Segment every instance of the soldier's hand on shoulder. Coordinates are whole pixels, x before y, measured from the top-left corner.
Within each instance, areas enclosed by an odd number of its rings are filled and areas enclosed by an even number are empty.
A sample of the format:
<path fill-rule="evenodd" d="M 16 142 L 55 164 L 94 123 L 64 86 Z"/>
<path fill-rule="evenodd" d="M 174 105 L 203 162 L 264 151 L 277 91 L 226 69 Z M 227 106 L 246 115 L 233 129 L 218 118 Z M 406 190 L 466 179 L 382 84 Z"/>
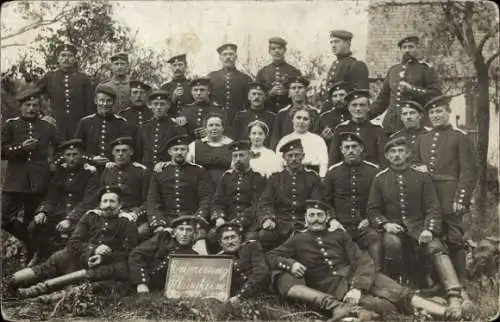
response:
<path fill-rule="evenodd" d="M 162 162 L 164 161 L 160 162 L 159 162 L 154 165 L 154 172 L 158 173 L 162 172 L 163 168 L 167 165 L 167 162 Z"/>
<path fill-rule="evenodd" d="M 202 127 L 198 128 L 197 127 L 194 131 L 194 132 L 197 137 L 204 138 L 206 135 L 207 137 L 207 132 L 206 128 Z"/>
<path fill-rule="evenodd" d="M 155 234 L 159 232 L 165 231 L 165 227 L 163 226 L 159 226 L 155 228 L 153 232 Z"/>
<path fill-rule="evenodd" d="M 262 227 L 263 229 L 268 230 L 273 230 L 275 228 L 276 224 L 272 219 L 267 219 L 263 222 Z"/>
<path fill-rule="evenodd" d="M 174 118 L 175 123 L 176 123 L 180 126 L 184 126 L 187 124 L 187 120 L 186 117 L 182 116 L 181 116 Z"/>
<path fill-rule="evenodd" d="M 138 284 L 136 288 L 138 294 L 150 293 L 148 292 L 150 292 L 149 287 L 145 284 Z"/>
<path fill-rule="evenodd" d="M 404 229 L 401 225 L 394 223 L 385 223 L 383 227 L 386 232 L 393 234 L 397 234 L 404 231 Z"/>
<path fill-rule="evenodd" d="M 104 165 L 109 162 L 109 159 L 106 157 L 99 155 L 92 157 L 92 161 L 99 165 Z"/>
<path fill-rule="evenodd" d="M 102 261 L 102 256 L 100 255 L 93 255 L 91 256 L 90 256 L 87 263 L 89 268 L 91 268 L 100 265 Z"/>
<path fill-rule="evenodd" d="M 304 265 L 298 262 L 296 262 L 291 266 L 290 271 L 290 273 L 296 277 L 298 278 L 302 278 L 305 273 L 307 269 Z"/>
<path fill-rule="evenodd" d="M 332 232 L 333 231 L 340 230 L 338 229 L 345 231 L 345 229 L 341 223 L 337 220 L 335 219 L 331 219 L 329 223 L 329 226 L 328 231 Z"/>
<path fill-rule="evenodd" d="M 111 248 L 109 246 L 102 244 L 97 247 L 94 252 L 97 255 L 106 255 L 112 252 Z"/>
<path fill-rule="evenodd" d="M 34 220 L 36 224 L 45 224 L 47 219 L 47 215 L 43 212 L 39 212 L 39 213 L 35 215 Z"/>
<path fill-rule="evenodd" d="M 331 128 L 327 127 L 325 127 L 321 133 L 321 135 L 323 138 L 328 140 L 332 138 L 333 136 L 333 132 Z"/>
<path fill-rule="evenodd" d="M 125 218 L 132 222 L 135 222 L 137 220 L 138 216 L 135 212 L 121 212 L 119 215 L 119 217 Z"/>
<path fill-rule="evenodd" d="M 217 218 L 215 222 L 215 226 L 218 227 L 225 223 L 225 220 L 222 218 Z"/>
<path fill-rule="evenodd" d="M 429 172 L 427 166 L 427 165 L 422 164 L 420 165 L 411 165 L 411 168 L 417 171 L 425 173 Z"/>
<path fill-rule="evenodd" d="M 110 169 L 110 168 L 114 168 L 116 165 L 116 163 L 114 162 L 108 162 L 105 164 L 105 168 Z"/>
<path fill-rule="evenodd" d="M 363 219 L 359 224 L 357 228 L 358 229 L 362 229 L 369 226 L 369 222 L 368 219 Z"/>
<path fill-rule="evenodd" d="M 68 231 L 70 227 L 70 221 L 68 219 L 64 219 L 57 224 L 56 229 L 59 232 L 63 233 Z"/>

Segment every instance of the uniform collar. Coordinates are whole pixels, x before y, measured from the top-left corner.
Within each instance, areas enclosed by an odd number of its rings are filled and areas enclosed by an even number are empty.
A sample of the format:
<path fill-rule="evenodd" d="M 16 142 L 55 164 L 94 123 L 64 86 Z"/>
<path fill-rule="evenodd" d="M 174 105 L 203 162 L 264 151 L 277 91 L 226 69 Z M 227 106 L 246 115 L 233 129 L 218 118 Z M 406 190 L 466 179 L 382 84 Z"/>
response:
<path fill-rule="evenodd" d="M 292 170 L 285 166 L 285 170 L 291 175 L 298 174 L 302 172 L 303 170 L 304 172 L 304 168 L 303 166 L 299 167 L 294 173 Z"/>
<path fill-rule="evenodd" d="M 285 59 L 278 61 L 273 61 L 271 64 L 274 66 L 278 67 L 282 67 L 286 65 L 287 65 L 287 63 Z"/>
<path fill-rule="evenodd" d="M 396 169 L 391 166 L 389 166 L 391 170 L 397 173 L 404 173 L 409 171 L 410 169 L 410 164 L 408 163 L 407 167 L 406 167 L 402 169 Z"/>
<path fill-rule="evenodd" d="M 445 131 L 453 127 L 452 126 L 451 124 L 446 124 L 448 125 L 438 126 L 433 128 L 433 130 L 438 132 L 443 131 Z"/>
<path fill-rule="evenodd" d="M 336 56 L 339 61 L 340 60 L 351 56 L 352 54 L 352 52 L 346 52 L 348 53 L 338 54 Z"/>

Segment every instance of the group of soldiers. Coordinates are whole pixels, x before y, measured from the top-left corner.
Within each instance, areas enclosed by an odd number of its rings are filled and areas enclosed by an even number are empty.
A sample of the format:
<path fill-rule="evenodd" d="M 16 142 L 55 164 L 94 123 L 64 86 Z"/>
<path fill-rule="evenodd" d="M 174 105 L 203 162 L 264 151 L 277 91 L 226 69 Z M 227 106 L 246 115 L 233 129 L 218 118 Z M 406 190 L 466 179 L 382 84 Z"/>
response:
<path fill-rule="evenodd" d="M 155 90 L 142 81 L 128 79 L 128 54 L 120 53 L 111 58 L 112 79 L 93 88 L 89 78 L 75 66 L 76 47 L 64 44 L 56 49 L 59 69 L 46 75 L 36 86 L 23 90 L 16 96 L 20 106 L 19 117 L 8 119 L 2 127 L 2 158 L 8 162 L 2 189 L 2 228 L 27 246 L 27 267 L 8 277 L 7 285 L 28 297 L 77 281 L 114 279 L 132 282 L 140 295 L 163 286 L 170 257 L 175 254 L 226 254 L 234 257 L 230 303 L 241 301 L 268 291 L 313 305 L 332 314 L 334 320 L 355 316 L 365 321 L 397 311 L 408 313 L 420 308 L 434 316 L 460 319 L 471 303 L 463 286 L 466 278 L 463 215 L 468 209 L 476 179 L 473 146 L 466 134 L 450 124 L 450 98 L 441 94 L 436 73 L 431 67 L 417 59 L 419 37 L 407 36 L 398 42 L 402 61 L 390 68 L 379 95 L 371 102 L 366 64 L 350 55 L 352 33 L 341 29 L 330 32 L 330 43 L 336 58 L 327 75 L 328 94 L 321 107 L 310 105 L 305 94 L 310 82 L 285 60 L 287 41 L 278 37 L 269 38 L 269 52 L 273 61 L 258 72 L 256 81 L 235 68 L 238 47 L 230 42 L 217 48 L 223 67 L 205 77 L 186 79 L 186 54 L 169 58 L 174 79 Z M 194 142 L 203 142 L 222 125 L 206 120 L 217 114 L 229 139 L 225 145 L 230 159 L 216 181 L 206 168 L 188 160 Z M 267 177 L 250 167 L 253 154 L 247 128 L 258 120 L 267 130 L 265 144 L 282 157 L 281 169 Z M 318 163 L 304 162 L 307 151 L 319 148 L 301 137 L 279 142 L 286 135 L 305 132 L 319 136 L 328 148 L 328 168 L 323 171 Z M 446 297 L 448 305 L 422 297 L 412 289 L 438 287 Z M 41 113 L 41 99 L 49 100 L 51 115 Z M 369 121 L 387 110 L 382 127 Z"/>

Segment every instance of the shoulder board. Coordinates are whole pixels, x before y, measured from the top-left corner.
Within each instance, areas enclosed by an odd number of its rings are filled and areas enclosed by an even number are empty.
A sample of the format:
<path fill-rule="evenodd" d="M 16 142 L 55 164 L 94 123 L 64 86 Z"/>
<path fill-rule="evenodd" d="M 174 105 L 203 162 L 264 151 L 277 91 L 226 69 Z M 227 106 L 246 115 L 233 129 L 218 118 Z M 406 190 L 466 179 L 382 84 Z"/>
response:
<path fill-rule="evenodd" d="M 321 117 L 325 115 L 333 112 L 334 111 L 330 109 L 330 110 L 325 111 L 321 113 L 320 114 L 319 116 Z"/>
<path fill-rule="evenodd" d="M 430 127 L 424 126 L 423 129 L 427 131 L 431 131 L 433 129 Z"/>
<path fill-rule="evenodd" d="M 276 113 L 268 110 L 266 110 L 267 112 L 273 116 L 276 116 Z"/>
<path fill-rule="evenodd" d="M 433 64 L 431 62 L 423 60 L 419 60 L 419 64 L 420 63 L 427 67 L 432 68 L 433 66 Z"/>
<path fill-rule="evenodd" d="M 379 165 L 376 164 L 365 160 L 362 161 L 362 162 L 377 169 L 379 169 Z"/>
<path fill-rule="evenodd" d="M 328 172 L 329 171 L 337 167 L 338 167 L 344 163 L 344 161 L 341 161 L 339 162 L 335 164 L 334 164 L 328 168 Z"/>
<path fill-rule="evenodd" d="M 459 128 L 453 127 L 452 128 L 452 129 L 465 135 L 468 135 L 466 134 L 468 133 L 463 130 Z"/>
<path fill-rule="evenodd" d="M 85 215 L 93 214 L 98 215 L 98 216 L 102 214 L 102 211 L 99 209 L 92 209 L 87 211 L 86 210 Z"/>
<path fill-rule="evenodd" d="M 116 114 L 115 113 L 115 117 L 118 119 L 120 119 L 127 122 L 127 119 L 124 117 L 120 115 Z"/>
<path fill-rule="evenodd" d="M 232 168 L 227 170 L 224 172 L 224 174 L 229 173 L 233 173 L 234 171 Z"/>
<path fill-rule="evenodd" d="M 385 169 L 379 172 L 375 175 L 375 178 L 387 172 L 388 170 L 388 168 Z"/>
<path fill-rule="evenodd" d="M 117 114 L 119 115 L 124 112 L 132 109 L 131 108 L 130 106 L 126 108 L 125 109 L 118 112 Z"/>
<path fill-rule="evenodd" d="M 97 170 L 98 169 L 94 166 L 87 163 L 84 163 L 83 169 L 84 168 L 86 170 L 91 171 L 89 172 L 95 173 Z"/>
<path fill-rule="evenodd" d="M 304 171 L 307 172 L 312 173 L 319 176 L 319 175 L 315 170 L 304 168 Z"/>
<path fill-rule="evenodd" d="M 217 253 L 216 254 L 216 255 L 220 255 L 224 254 L 224 250 L 222 250 Z"/>
<path fill-rule="evenodd" d="M 288 105 L 278 111 L 278 113 L 286 111 L 290 109 L 291 105 Z"/>
<path fill-rule="evenodd" d="M 199 168 L 203 168 L 204 167 L 200 165 L 192 162 L 186 161 L 186 163 L 197 167 Z"/>
<path fill-rule="evenodd" d="M 393 138 L 400 134 L 402 132 L 402 128 L 401 130 L 399 130 L 396 132 L 390 135 L 390 138 Z"/>
<path fill-rule="evenodd" d="M 96 116 L 96 113 L 94 113 L 89 115 L 88 115 L 82 118 L 81 120 L 92 118 Z"/>
<path fill-rule="evenodd" d="M 345 120 L 347 121 L 342 122 L 337 125 L 337 127 L 341 125 L 348 125 L 350 122 L 350 120 Z"/>
<path fill-rule="evenodd" d="M 20 117 L 13 117 L 15 118 L 10 118 L 6 120 L 7 123 L 12 121 L 19 120 L 20 120 Z"/>
<path fill-rule="evenodd" d="M 133 162 L 132 164 L 134 167 L 141 168 L 145 170 L 148 168 L 144 165 L 138 162 Z"/>

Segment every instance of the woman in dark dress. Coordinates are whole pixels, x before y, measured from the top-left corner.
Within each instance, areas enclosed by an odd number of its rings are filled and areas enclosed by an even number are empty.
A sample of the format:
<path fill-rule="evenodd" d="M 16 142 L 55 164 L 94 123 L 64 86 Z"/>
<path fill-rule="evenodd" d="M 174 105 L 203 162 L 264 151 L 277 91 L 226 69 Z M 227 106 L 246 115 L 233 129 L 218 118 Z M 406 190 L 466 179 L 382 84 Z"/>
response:
<path fill-rule="evenodd" d="M 224 124 L 223 117 L 218 114 L 209 114 L 204 123 L 207 135 L 205 137 L 196 140 L 189 145 L 189 152 L 187 158 L 188 161 L 201 165 L 209 172 L 214 189 L 214 192 L 220 178 L 225 171 L 231 167 L 231 152 L 228 147 L 233 140 L 224 135 Z"/>

